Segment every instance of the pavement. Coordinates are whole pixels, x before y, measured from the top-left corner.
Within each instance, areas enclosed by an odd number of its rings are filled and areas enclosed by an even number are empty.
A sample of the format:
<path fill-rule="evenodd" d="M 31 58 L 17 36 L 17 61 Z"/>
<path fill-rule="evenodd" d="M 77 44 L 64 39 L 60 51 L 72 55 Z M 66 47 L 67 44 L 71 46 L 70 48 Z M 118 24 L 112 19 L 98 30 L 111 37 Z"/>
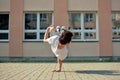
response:
<path fill-rule="evenodd" d="M 120 80 L 120 62 L 92 62 L 70 63 L 71 62 L 67 63 L 68 62 L 64 63 L 63 63 L 62 67 L 62 71 L 60 72 L 52 72 L 52 71 L 57 65 L 57 63 L 46 63 L 48 62 L 43 63 L 39 62 L 40 63 L 0 63 L 0 80 Z"/>

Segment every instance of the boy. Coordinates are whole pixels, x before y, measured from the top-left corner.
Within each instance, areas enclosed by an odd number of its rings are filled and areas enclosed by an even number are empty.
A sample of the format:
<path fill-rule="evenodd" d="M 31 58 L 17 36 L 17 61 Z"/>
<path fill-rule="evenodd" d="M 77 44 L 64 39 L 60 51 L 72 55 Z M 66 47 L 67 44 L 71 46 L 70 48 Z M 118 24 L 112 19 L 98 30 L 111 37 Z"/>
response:
<path fill-rule="evenodd" d="M 50 37 L 48 37 L 48 33 L 51 32 L 49 33 L 55 32 L 55 27 L 51 26 L 49 26 L 46 31 L 44 37 L 43 41 L 49 43 L 51 46 L 51 48 L 53 52 L 57 58 L 58 62 L 58 69 L 53 70 L 53 72 L 61 72 L 62 63 L 62 59 L 63 60 L 67 57 L 68 51 L 67 47 L 68 45 L 71 41 L 73 35 L 72 32 L 66 30 L 62 31 L 60 35 L 54 35 Z"/>

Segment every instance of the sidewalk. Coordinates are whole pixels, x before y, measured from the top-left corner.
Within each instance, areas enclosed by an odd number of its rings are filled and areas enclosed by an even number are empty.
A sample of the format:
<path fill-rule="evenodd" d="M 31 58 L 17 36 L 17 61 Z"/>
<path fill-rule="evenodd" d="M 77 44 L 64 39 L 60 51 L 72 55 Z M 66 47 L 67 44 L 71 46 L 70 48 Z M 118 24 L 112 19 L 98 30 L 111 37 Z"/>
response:
<path fill-rule="evenodd" d="M 103 63 L 101 62 L 95 63 L 97 62 L 93 63 L 94 62 L 90 63 L 91 62 L 87 63 L 86 62 L 84 63 L 63 63 L 62 71 L 60 72 L 52 72 L 50 71 L 56 67 L 56 63 L 0 63 L 0 80 L 120 80 L 120 62 L 112 62 L 108 63 L 104 62 Z"/>

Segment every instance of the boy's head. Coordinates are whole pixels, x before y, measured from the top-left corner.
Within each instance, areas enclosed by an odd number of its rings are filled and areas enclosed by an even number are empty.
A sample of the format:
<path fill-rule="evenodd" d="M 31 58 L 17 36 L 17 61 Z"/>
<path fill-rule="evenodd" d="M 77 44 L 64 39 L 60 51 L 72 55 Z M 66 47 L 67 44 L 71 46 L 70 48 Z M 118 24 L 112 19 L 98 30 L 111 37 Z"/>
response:
<path fill-rule="evenodd" d="M 59 39 L 59 42 L 64 45 L 71 42 L 72 36 L 73 36 L 72 32 L 65 30 L 64 31 L 61 35 Z"/>

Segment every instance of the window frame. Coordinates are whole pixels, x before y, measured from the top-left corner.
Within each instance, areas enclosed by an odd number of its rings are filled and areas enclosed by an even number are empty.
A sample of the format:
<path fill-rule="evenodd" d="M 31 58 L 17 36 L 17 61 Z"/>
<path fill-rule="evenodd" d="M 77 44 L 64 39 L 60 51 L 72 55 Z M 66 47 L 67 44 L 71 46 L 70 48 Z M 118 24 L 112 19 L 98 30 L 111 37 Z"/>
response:
<path fill-rule="evenodd" d="M 32 42 L 39 41 L 43 41 L 43 39 L 40 39 L 40 33 L 45 33 L 46 30 L 41 30 L 40 27 L 40 14 L 43 13 L 50 13 L 52 16 L 52 20 L 51 24 L 53 24 L 53 18 L 54 20 L 53 16 L 53 12 L 52 11 L 48 12 L 49 11 L 45 12 L 47 11 L 43 12 L 24 12 L 23 21 L 23 41 L 34 41 Z M 25 30 L 25 14 L 29 13 L 28 14 L 30 13 L 31 15 L 32 13 L 37 15 L 37 24 L 36 29 L 32 30 Z M 35 32 L 36 33 L 36 37 L 38 38 L 35 39 L 25 39 L 25 33 L 29 33 L 30 31 L 30 33 Z"/>
<path fill-rule="evenodd" d="M 69 16 L 71 13 L 75 13 L 79 13 L 81 17 L 80 18 L 81 23 L 80 21 L 81 25 L 81 29 L 77 30 L 72 29 L 71 31 L 69 28 L 70 31 L 74 33 L 74 32 L 78 32 L 81 33 L 81 38 L 79 39 L 72 39 L 72 41 L 77 41 L 75 42 L 80 41 L 82 42 L 83 40 L 83 42 L 88 41 L 89 42 L 90 40 L 90 42 L 94 41 L 98 41 L 99 39 L 98 35 L 99 37 L 98 32 L 98 13 L 94 11 L 95 12 L 91 12 L 85 11 L 87 12 L 82 12 L 78 11 L 78 12 L 77 11 L 73 12 L 75 11 L 72 11 L 68 12 L 68 27 L 70 23 L 69 22 Z M 85 20 L 84 19 L 84 14 L 87 13 L 95 13 L 96 19 L 95 18 L 96 21 L 95 26 L 96 24 L 96 29 L 90 30 L 88 30 L 84 29 L 84 24 Z M 95 32 L 96 34 L 96 39 L 85 39 L 84 36 L 85 38 L 84 34 L 85 36 L 84 32 L 85 34 L 87 31 L 88 33 L 91 32 Z"/>
<path fill-rule="evenodd" d="M 9 33 L 10 27 L 9 28 L 10 24 L 10 16 L 8 12 L 0 12 L 0 14 L 8 14 L 8 30 L 0 30 L 0 33 L 8 33 L 8 39 L 0 39 L 0 42 L 3 42 L 6 41 L 4 42 L 9 41 L 9 37 L 10 33 L 9 35 L 10 31 Z"/>

